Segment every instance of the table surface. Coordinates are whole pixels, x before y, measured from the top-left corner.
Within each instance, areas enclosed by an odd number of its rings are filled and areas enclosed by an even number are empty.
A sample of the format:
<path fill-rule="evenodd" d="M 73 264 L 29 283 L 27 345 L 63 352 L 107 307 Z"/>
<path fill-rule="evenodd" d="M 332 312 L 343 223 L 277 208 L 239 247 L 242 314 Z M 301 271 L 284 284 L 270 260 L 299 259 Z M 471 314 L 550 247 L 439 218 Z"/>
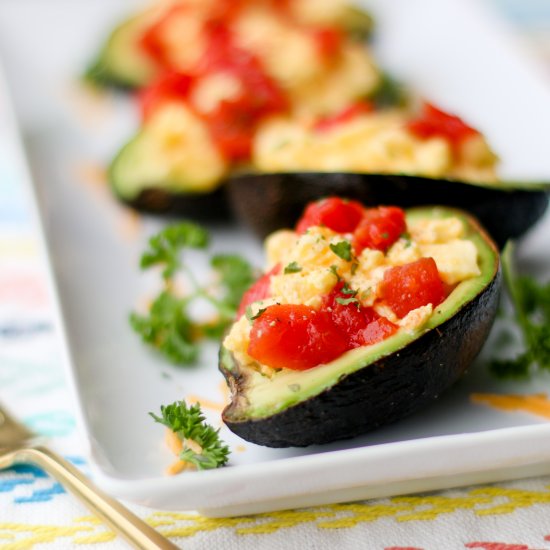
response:
<path fill-rule="evenodd" d="M 193 513 L 169 513 L 128 505 L 139 515 L 183 548 L 251 548 L 338 548 L 385 550 L 432 550 L 470 548 L 489 550 L 539 550 L 550 547 L 550 478 L 535 478 L 490 485 L 463 488 L 435 493 L 262 514 L 254 517 L 222 519 L 208 519 Z M 51 308 L 43 266 L 38 253 L 37 236 L 31 228 L 27 199 L 8 172 L 9 158 L 3 158 L 0 138 L 0 386 L 3 402 L 33 430 L 48 437 L 56 449 L 87 474 L 88 469 L 71 406 L 71 399 L 61 364 L 60 342 L 53 327 Z M 56 482 L 35 467 L 19 466 L 0 473 L 0 549 L 51 548 L 70 548 L 91 545 L 107 549 L 124 547 L 124 543 L 94 518 Z M 492 0 L 524 35 L 533 48 L 533 54 L 540 56 L 550 69 L 550 3 L 546 0 Z M 35 91 L 17 89 L 17 76 L 8 71 L 8 77 L 14 77 L 12 89 L 18 94 L 16 105 L 31 164 L 33 160 L 33 112 L 25 110 L 24 95 Z M 5 43 L 0 35 L 0 54 Z"/>

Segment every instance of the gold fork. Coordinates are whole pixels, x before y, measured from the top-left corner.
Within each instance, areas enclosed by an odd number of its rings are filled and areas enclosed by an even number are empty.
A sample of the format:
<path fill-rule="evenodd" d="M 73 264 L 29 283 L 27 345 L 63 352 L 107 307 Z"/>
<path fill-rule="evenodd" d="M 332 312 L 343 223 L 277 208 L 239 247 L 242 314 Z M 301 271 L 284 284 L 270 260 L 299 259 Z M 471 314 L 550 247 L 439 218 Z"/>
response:
<path fill-rule="evenodd" d="M 160 549 L 176 549 L 177 547 L 115 500 L 104 493 L 96 487 L 71 464 L 61 457 L 42 445 L 36 443 L 36 437 L 25 427 L 16 421 L 0 408 L 0 470 L 18 463 L 32 463 L 44 469 L 75 495 L 95 514 L 136 548 L 147 550 Z"/>

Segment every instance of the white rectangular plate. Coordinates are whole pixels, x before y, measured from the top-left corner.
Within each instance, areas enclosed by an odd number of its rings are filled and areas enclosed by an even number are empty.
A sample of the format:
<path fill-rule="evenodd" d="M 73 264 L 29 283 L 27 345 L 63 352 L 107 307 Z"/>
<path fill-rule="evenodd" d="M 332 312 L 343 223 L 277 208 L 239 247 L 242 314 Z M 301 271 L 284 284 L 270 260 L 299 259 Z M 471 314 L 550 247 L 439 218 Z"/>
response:
<path fill-rule="evenodd" d="M 61 0 L 20 2 L 9 0 L 0 5 L 0 47 L 27 141 L 63 317 L 67 348 L 71 349 L 69 371 L 79 405 L 79 416 L 97 481 L 113 494 L 153 507 L 199 511 L 211 515 L 232 515 L 398 494 L 550 472 L 550 424 L 524 414 L 499 412 L 470 402 L 471 392 L 526 393 L 550 391 L 548 376 L 526 383 L 499 383 L 487 373 L 487 360 L 494 348 L 491 343 L 464 379 L 429 408 L 397 424 L 351 441 L 306 449 L 267 449 L 244 442 L 222 427 L 221 435 L 233 449 L 229 467 L 213 471 L 187 473 L 167 479 L 162 472 L 174 458 L 163 446 L 163 430 L 146 415 L 166 403 L 193 395 L 223 404 L 222 378 L 217 370 L 215 345 L 205 351 L 196 369 L 177 369 L 145 349 L 127 325 L 128 312 L 151 294 L 155 278 L 139 273 L 138 260 L 147 238 L 164 223 L 147 217 L 137 218 L 117 205 L 106 188 L 92 185 L 93 167 L 105 163 L 136 125 L 134 109 L 125 97 L 89 98 L 75 88 L 74 80 L 124 5 L 106 0 L 84 3 Z M 387 68 L 426 96 L 481 128 L 503 159 L 503 177 L 550 179 L 550 157 L 547 153 L 547 130 L 550 126 L 550 87 L 519 41 L 479 2 L 472 0 L 381 0 L 367 3 L 377 18 L 377 50 Z M 262 264 L 261 247 L 246 231 L 227 226 L 213 227 L 213 250 L 244 253 L 258 265 Z M 521 258 L 549 274 L 548 244 L 550 220 L 548 216 L 521 244 Z M 211 423 L 219 425 L 219 414 L 206 408 Z M 194 255 L 191 260 L 204 270 L 204 260 Z"/>

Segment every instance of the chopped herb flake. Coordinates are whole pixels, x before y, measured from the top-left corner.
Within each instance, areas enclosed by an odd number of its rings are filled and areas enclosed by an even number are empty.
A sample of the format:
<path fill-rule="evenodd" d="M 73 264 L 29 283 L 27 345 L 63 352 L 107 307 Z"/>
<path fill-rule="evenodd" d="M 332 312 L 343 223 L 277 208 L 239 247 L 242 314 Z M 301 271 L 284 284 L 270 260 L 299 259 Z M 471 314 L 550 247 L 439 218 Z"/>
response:
<path fill-rule="evenodd" d="M 356 295 L 358 291 L 350 288 L 348 284 L 349 283 L 345 283 L 341 290 L 342 293 L 348 295 L 354 296 Z"/>
<path fill-rule="evenodd" d="M 335 301 L 340 304 L 343 305 L 348 305 L 352 303 L 354 303 L 359 304 L 358 299 L 354 296 L 352 296 L 348 298 L 337 297 Z"/>
<path fill-rule="evenodd" d="M 329 269 L 336 277 L 338 281 L 340 280 L 340 276 L 338 272 L 338 269 L 336 265 L 331 265 Z"/>
<path fill-rule="evenodd" d="M 256 314 L 253 314 L 252 306 L 248 306 L 246 309 L 246 314 L 245 314 L 247 319 L 252 322 L 258 318 L 265 312 L 267 308 L 260 308 Z"/>
<path fill-rule="evenodd" d="M 330 244 L 330 249 L 339 257 L 346 261 L 351 261 L 352 257 L 352 253 L 351 244 L 349 241 L 342 241 L 335 244 Z"/>
<path fill-rule="evenodd" d="M 302 268 L 297 262 L 294 261 L 290 263 L 284 268 L 284 274 L 290 274 L 299 272 L 303 269 Z"/>

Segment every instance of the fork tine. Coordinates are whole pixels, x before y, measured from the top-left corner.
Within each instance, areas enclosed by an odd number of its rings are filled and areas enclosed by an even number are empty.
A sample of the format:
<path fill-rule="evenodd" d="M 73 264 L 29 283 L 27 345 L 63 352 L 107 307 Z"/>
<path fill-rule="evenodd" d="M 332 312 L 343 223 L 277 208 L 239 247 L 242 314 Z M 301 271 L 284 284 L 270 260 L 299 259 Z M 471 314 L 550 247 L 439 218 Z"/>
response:
<path fill-rule="evenodd" d="M 33 433 L 9 415 L 5 409 L 0 408 L 0 448 L 7 447 L 19 444 L 33 437 Z"/>

